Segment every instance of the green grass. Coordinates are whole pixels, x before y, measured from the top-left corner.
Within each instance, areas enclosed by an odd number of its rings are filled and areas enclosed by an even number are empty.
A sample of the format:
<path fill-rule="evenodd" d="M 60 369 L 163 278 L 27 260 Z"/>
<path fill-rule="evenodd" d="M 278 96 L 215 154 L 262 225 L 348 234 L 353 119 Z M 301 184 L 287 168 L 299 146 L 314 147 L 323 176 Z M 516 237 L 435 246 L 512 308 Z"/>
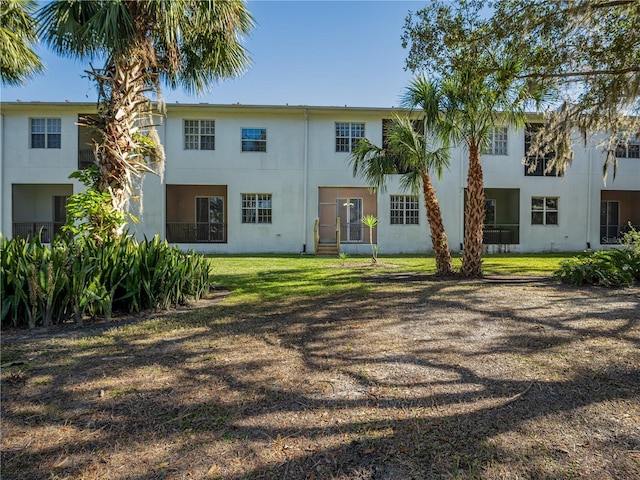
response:
<path fill-rule="evenodd" d="M 567 253 L 551 253 L 529 254 L 499 254 L 487 255 L 484 257 L 483 270 L 485 274 L 524 275 L 537 275 L 550 276 L 558 269 L 562 261 L 573 257 L 577 254 L 574 251 Z"/>
<path fill-rule="evenodd" d="M 410 256 L 406 255 L 386 256 L 380 258 L 378 267 L 372 268 L 369 256 L 350 257 L 346 259 L 293 255 L 273 255 L 223 256 L 209 256 L 215 285 L 224 287 L 233 291 L 233 296 L 239 301 L 266 300 L 276 300 L 293 296 L 321 296 L 349 291 L 364 291 L 371 287 L 363 281 L 366 276 L 393 272 L 414 272 L 420 274 L 435 274 L 435 262 L 432 256 Z M 571 253 L 552 253 L 554 254 L 504 255 L 485 255 L 484 260 L 484 273 L 495 275 L 514 275 L 521 274 L 551 276 L 558 268 L 561 261 L 575 255 Z M 460 268 L 460 258 L 454 258 L 454 267 Z"/>

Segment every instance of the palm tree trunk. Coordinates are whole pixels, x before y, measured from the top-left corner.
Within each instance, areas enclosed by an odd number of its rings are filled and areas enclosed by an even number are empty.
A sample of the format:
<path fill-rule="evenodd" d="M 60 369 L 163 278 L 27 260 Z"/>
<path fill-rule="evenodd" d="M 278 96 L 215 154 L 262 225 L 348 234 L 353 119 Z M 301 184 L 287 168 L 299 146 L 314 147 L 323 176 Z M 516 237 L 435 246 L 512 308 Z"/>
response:
<path fill-rule="evenodd" d="M 134 195 L 135 182 L 145 173 L 154 171 L 148 166 L 149 147 L 142 146 L 141 142 L 151 124 L 151 103 L 144 95 L 148 88 L 149 73 L 145 72 L 144 64 L 133 53 L 130 57 L 117 59 L 101 71 L 90 72 L 99 85 L 99 105 L 97 117 L 84 119 L 87 124 L 96 128 L 100 134 L 101 142 L 95 144 L 95 154 L 100 176 L 94 186 L 99 192 L 109 192 L 114 210 L 126 213 L 130 198 Z M 124 223 L 112 233 L 116 235 L 122 234 Z"/>
<path fill-rule="evenodd" d="M 422 173 L 422 183 L 424 200 L 431 236 L 436 264 L 436 275 L 452 275 L 454 271 L 452 264 L 451 255 L 445 230 L 442 221 L 441 212 L 435 190 L 428 174 Z"/>
<path fill-rule="evenodd" d="M 469 168 L 467 182 L 467 200 L 465 210 L 465 220 L 464 247 L 461 274 L 466 277 L 480 277 L 482 273 L 483 231 L 483 225 L 485 213 L 485 201 L 483 177 L 478 145 L 469 145 Z"/>

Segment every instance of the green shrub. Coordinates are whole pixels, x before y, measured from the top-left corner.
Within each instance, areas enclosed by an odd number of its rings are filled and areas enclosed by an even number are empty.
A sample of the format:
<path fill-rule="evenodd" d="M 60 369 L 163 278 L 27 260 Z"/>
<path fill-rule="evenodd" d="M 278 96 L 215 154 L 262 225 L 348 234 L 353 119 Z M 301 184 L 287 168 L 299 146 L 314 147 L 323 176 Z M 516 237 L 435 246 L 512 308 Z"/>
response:
<path fill-rule="evenodd" d="M 640 236 L 637 231 L 632 228 L 623 236 L 621 248 L 603 251 L 597 251 L 590 254 L 585 254 L 562 262 L 559 269 L 554 273 L 554 277 L 564 282 L 578 285 L 587 284 L 607 286 L 615 286 L 630 285 L 640 280 Z"/>
<path fill-rule="evenodd" d="M 43 245 L 37 237 L 27 240 L 18 238 L 10 240 L 0 237 L 0 246 L 2 253 L 0 279 L 0 297 L 2 301 L 2 327 L 8 326 L 33 328 L 39 324 L 46 326 L 72 319 L 79 323 L 86 314 L 93 316 L 104 315 L 108 321 L 113 311 L 134 312 L 146 309 L 161 308 L 182 304 L 191 299 L 198 300 L 209 290 L 210 264 L 200 255 L 185 253 L 154 236 L 152 240 L 137 241 L 131 237 L 124 235 L 99 241 L 90 236 L 71 241 L 56 237 L 50 247 Z"/>

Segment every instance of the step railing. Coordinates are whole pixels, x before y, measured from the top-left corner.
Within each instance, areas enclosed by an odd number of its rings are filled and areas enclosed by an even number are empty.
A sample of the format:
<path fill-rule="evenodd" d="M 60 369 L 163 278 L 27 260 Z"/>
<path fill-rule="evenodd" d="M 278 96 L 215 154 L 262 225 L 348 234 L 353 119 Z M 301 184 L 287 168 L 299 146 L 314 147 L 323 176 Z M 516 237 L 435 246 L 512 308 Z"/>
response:
<path fill-rule="evenodd" d="M 319 218 L 316 218 L 314 225 L 314 253 L 318 254 L 317 253 L 318 251 L 319 237 Z"/>
<path fill-rule="evenodd" d="M 319 218 L 316 218 L 314 225 L 314 251 L 317 255 L 319 249 L 320 241 L 320 229 L 321 227 Z M 340 240 L 341 234 L 340 217 L 336 217 L 335 234 L 335 244 L 336 250 L 339 255 L 340 252 Z M 329 227 L 326 224 L 325 227 Z"/>

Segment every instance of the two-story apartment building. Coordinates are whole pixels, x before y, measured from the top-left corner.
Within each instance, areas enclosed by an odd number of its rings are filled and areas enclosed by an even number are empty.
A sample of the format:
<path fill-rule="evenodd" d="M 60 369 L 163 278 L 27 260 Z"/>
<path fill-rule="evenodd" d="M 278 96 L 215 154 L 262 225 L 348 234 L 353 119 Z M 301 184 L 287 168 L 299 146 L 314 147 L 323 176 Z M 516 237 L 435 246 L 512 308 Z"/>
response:
<path fill-rule="evenodd" d="M 346 253 L 368 253 L 370 240 L 360 218 L 369 214 L 379 218 L 374 240 L 383 254 L 431 252 L 426 212 L 421 198 L 401 189 L 398 176 L 390 176 L 387 191 L 372 192 L 362 178 L 354 177 L 348 160 L 352 148 L 363 136 L 381 146 L 384 126 L 395 110 L 382 108 L 171 104 L 158 130 L 167 155 L 164 176 L 146 175 L 143 185 L 143 209 L 140 223 L 130 227 L 138 236 L 159 234 L 173 244 L 205 253 L 248 253 L 252 252 L 311 253 L 335 252 L 336 243 Z M 488 249 L 516 252 L 574 251 L 615 245 L 628 222 L 640 226 L 640 138 L 618 151 L 618 176 L 602 181 L 603 152 L 596 146 L 575 145 L 575 160 L 563 177 L 545 173 L 542 163 L 532 172 L 523 163 L 528 133 L 504 127 L 493 132 L 492 145 L 482 158 L 486 191 L 485 243 Z M 91 161 L 91 133 L 77 125 L 79 115 L 93 112 L 96 104 L 76 103 L 9 102 L 1 104 L 0 228 L 4 236 L 40 235 L 47 242 L 65 221 L 65 198 L 84 187 L 69 178 L 69 174 Z M 462 249 L 467 155 L 463 148 L 453 149 L 451 166 L 441 179 L 434 179 L 450 244 L 454 250 Z"/>

